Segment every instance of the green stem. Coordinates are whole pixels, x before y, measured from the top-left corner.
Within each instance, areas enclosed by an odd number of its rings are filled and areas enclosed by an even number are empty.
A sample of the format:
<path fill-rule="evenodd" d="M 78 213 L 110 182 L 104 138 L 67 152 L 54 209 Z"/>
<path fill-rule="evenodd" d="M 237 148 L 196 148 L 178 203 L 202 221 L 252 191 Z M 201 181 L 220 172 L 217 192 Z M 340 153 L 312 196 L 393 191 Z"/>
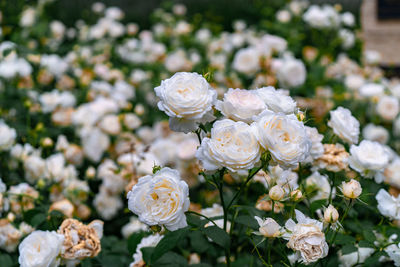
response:
<path fill-rule="evenodd" d="M 257 247 L 253 240 L 253 239 L 250 238 L 251 241 L 254 247 L 254 248 L 256 251 L 258 255 L 258 256 L 262 262 L 264 266 L 269 266 L 267 267 L 271 266 L 264 260 Z"/>
<path fill-rule="evenodd" d="M 217 225 L 215 222 L 215 221 L 204 215 L 196 212 L 194 211 L 189 211 L 191 210 L 187 211 L 184 213 L 194 214 L 198 216 L 202 217 L 206 219 L 210 222 L 214 224 L 216 227 Z"/>
<path fill-rule="evenodd" d="M 232 199 L 227 206 L 228 211 L 234 203 L 234 202 L 240 195 L 246 186 L 250 181 L 262 168 L 262 166 L 258 168 L 253 172 L 254 173 L 249 174 L 245 182 L 241 185 L 240 189 L 236 193 Z"/>
<path fill-rule="evenodd" d="M 340 221 L 340 225 L 342 225 L 342 223 L 347 215 L 353 204 L 353 200 L 352 198 L 347 206 L 344 214 Z M 336 239 L 336 238 L 338 231 L 335 231 L 334 235 L 330 243 L 333 244 Z"/>

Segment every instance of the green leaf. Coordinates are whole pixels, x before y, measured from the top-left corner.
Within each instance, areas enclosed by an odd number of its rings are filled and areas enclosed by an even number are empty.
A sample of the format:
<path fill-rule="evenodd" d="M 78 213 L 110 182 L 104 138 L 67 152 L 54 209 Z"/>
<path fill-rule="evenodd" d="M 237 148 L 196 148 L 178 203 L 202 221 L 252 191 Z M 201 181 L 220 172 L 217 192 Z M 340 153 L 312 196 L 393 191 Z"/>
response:
<path fill-rule="evenodd" d="M 311 203 L 311 212 L 313 213 L 317 210 L 323 207 L 327 202 L 327 200 L 325 199 L 320 199 L 322 200 L 317 200 Z"/>
<path fill-rule="evenodd" d="M 373 267 L 376 266 L 380 266 L 380 264 L 379 259 L 383 256 L 387 256 L 387 254 L 385 252 L 381 251 L 372 255 L 371 257 L 367 258 L 363 265 L 364 266 L 369 266 Z"/>
<path fill-rule="evenodd" d="M 46 221 L 46 215 L 42 213 L 41 213 L 34 215 L 31 221 L 32 226 L 36 227 L 40 225 L 41 224 Z"/>
<path fill-rule="evenodd" d="M 357 249 L 354 245 L 350 244 L 346 245 L 341 249 L 341 250 L 343 254 L 344 255 L 352 253 L 357 251 Z"/>
<path fill-rule="evenodd" d="M 200 231 L 194 231 L 189 234 L 190 238 L 190 242 L 191 246 L 195 252 L 202 253 L 206 251 L 207 249 L 211 247 L 210 243 L 208 241 Z"/>
<path fill-rule="evenodd" d="M 6 254 L 0 254 L 0 266 L 3 267 L 9 267 L 13 266 L 13 262 L 11 256 Z"/>
<path fill-rule="evenodd" d="M 343 235 L 345 234 L 338 233 L 336 237 L 336 239 L 334 243 L 338 245 L 343 245 L 352 244 L 357 240 L 353 237 L 348 235 Z"/>
<path fill-rule="evenodd" d="M 230 247 L 230 239 L 228 234 L 222 229 L 216 226 L 209 226 L 211 227 L 202 228 L 201 230 L 213 241 L 217 244 L 224 248 L 226 248 Z"/>
<path fill-rule="evenodd" d="M 189 227 L 184 227 L 186 228 L 179 229 L 175 231 L 169 232 L 168 232 L 155 248 L 153 253 L 151 257 L 151 262 L 155 262 L 157 260 L 164 254 L 176 246 L 179 242 L 181 240 L 190 232 Z"/>
<path fill-rule="evenodd" d="M 151 265 L 153 266 L 162 267 L 162 266 L 166 267 L 170 266 L 183 267 L 188 266 L 187 260 L 182 256 L 176 253 L 172 252 L 167 252 L 153 264 Z"/>
<path fill-rule="evenodd" d="M 365 247 L 374 248 L 374 247 L 373 243 L 369 242 L 365 240 L 361 240 L 359 243 L 359 247 Z"/>
<path fill-rule="evenodd" d="M 151 264 L 151 258 L 153 253 L 155 249 L 154 247 L 143 247 L 142 249 L 141 247 L 142 255 L 144 256 L 142 256 L 145 263 L 149 265 Z"/>
<path fill-rule="evenodd" d="M 128 242 L 128 250 L 130 254 L 131 254 L 135 253 L 137 246 L 140 242 L 143 237 L 145 236 L 145 232 L 138 232 L 130 235 L 127 242 Z"/>
<path fill-rule="evenodd" d="M 372 243 L 376 240 L 376 238 L 372 231 L 373 230 L 369 230 L 365 229 L 364 231 L 363 229 L 363 235 L 365 239 L 366 240 Z"/>
<path fill-rule="evenodd" d="M 254 218 L 254 216 L 248 216 L 244 215 L 242 216 L 238 216 L 235 221 L 237 223 L 242 224 L 251 228 L 254 229 L 258 230 L 259 226 L 257 222 Z"/>

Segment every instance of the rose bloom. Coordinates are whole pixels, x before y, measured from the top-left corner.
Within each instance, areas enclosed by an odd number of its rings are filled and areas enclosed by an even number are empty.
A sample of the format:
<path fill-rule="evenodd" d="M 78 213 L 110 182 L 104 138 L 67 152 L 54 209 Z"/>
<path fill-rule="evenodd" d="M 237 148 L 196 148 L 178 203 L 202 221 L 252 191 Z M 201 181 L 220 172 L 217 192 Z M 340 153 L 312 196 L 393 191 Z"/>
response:
<path fill-rule="evenodd" d="M 14 144 L 17 134 L 15 130 L 16 129 L 11 128 L 6 124 L 2 121 L 0 121 L 0 150 L 6 150 L 10 149 L 13 144 Z"/>
<path fill-rule="evenodd" d="M 380 189 L 376 196 L 376 199 L 378 203 L 378 209 L 381 214 L 391 219 L 392 220 L 400 220 L 400 196 L 395 197 L 389 194 L 386 190 L 382 189 Z"/>
<path fill-rule="evenodd" d="M 309 155 L 311 147 L 311 142 L 307 136 L 304 124 L 298 120 L 294 114 L 286 115 L 272 112 L 267 110 L 260 114 L 257 121 L 251 125 L 256 129 L 257 140 L 258 139 L 262 147 L 270 152 L 273 160 L 279 164 L 282 168 L 290 168 L 295 167 L 297 163 L 304 161 Z"/>
<path fill-rule="evenodd" d="M 362 189 L 361 184 L 356 180 L 352 179 L 348 182 L 342 182 L 342 184 L 341 188 L 342 192 L 345 197 L 353 199 L 357 198 L 361 195 L 362 191 Z"/>
<path fill-rule="evenodd" d="M 18 261 L 21 267 L 54 267 L 59 265 L 59 259 L 57 259 L 61 251 L 61 248 L 64 240 L 64 236 L 53 231 L 52 232 L 46 231 L 34 231 L 29 235 L 20 243 L 19 248 L 19 256 Z"/>
<path fill-rule="evenodd" d="M 286 58 L 282 60 L 281 61 L 278 68 L 276 71 L 277 77 L 280 85 L 287 88 L 288 87 L 296 87 L 300 86 L 305 83 L 307 71 L 306 70 L 304 63 L 300 60 L 293 58 Z"/>
<path fill-rule="evenodd" d="M 385 181 L 387 183 L 397 188 L 400 188 L 400 159 L 399 157 L 395 157 L 386 168 L 384 171 Z"/>
<path fill-rule="evenodd" d="M 363 140 L 358 146 L 352 145 L 350 149 L 350 154 L 349 161 L 350 167 L 357 171 L 365 177 L 370 178 L 375 177 L 375 181 L 380 184 L 383 180 L 383 172 L 389 163 L 390 156 L 384 146 L 377 142 L 367 140 Z"/>
<path fill-rule="evenodd" d="M 296 102 L 290 96 L 286 95 L 280 91 L 275 90 L 275 88 L 271 86 L 267 86 L 269 87 L 264 87 L 256 90 L 256 91 L 259 96 L 264 102 L 268 108 L 269 109 L 275 112 L 281 112 L 286 114 L 290 114 L 295 112 L 296 110 Z"/>
<path fill-rule="evenodd" d="M 257 49 L 253 47 L 249 47 L 247 48 L 243 48 L 238 51 L 235 55 L 234 59 L 232 63 L 232 68 L 237 71 L 244 74 L 251 75 L 257 72 L 260 68 L 260 61 L 259 54 Z"/>
<path fill-rule="evenodd" d="M 313 219 L 307 218 L 304 214 L 297 210 L 295 210 L 296 218 L 298 222 L 297 225 L 291 218 L 285 223 L 285 228 L 289 231 L 282 236 L 288 241 L 287 246 L 292 249 L 296 251 L 295 257 L 295 261 L 299 260 L 304 263 L 307 264 L 318 261 L 318 260 L 327 256 L 328 254 L 329 247 L 325 239 L 325 235 L 322 231 L 323 227 L 323 223 Z"/>
<path fill-rule="evenodd" d="M 216 109 L 220 111 L 226 117 L 236 121 L 242 121 L 247 123 L 252 122 L 252 117 L 261 113 L 266 107 L 266 106 L 262 99 L 257 95 L 256 91 L 252 90 L 240 89 L 234 89 L 230 88 L 226 94 L 225 92 L 223 101 L 217 101 L 216 105 Z"/>
<path fill-rule="evenodd" d="M 170 118 L 170 126 L 173 131 L 182 131 L 186 133 L 197 129 L 199 123 L 204 123 L 213 119 L 212 108 L 217 96 L 216 91 L 212 89 L 206 80 L 201 75 L 194 73 L 178 72 L 168 79 L 162 81 L 160 86 L 159 86 L 154 89 L 156 94 L 160 99 L 158 103 L 158 108 L 166 113 Z"/>
<path fill-rule="evenodd" d="M 141 249 L 145 247 L 156 247 L 157 245 L 161 240 L 164 236 L 160 235 L 158 234 L 159 233 L 152 235 L 142 238 L 140 242 L 137 246 L 136 250 L 133 256 L 134 260 L 129 266 L 130 267 L 146 266 L 143 259 L 143 255 Z"/>
<path fill-rule="evenodd" d="M 308 138 L 312 141 L 311 142 L 310 156 L 307 160 L 307 162 L 311 162 L 315 159 L 317 159 L 321 157 L 324 153 L 324 148 L 322 142 L 324 136 L 318 133 L 318 131 L 316 128 L 305 126 Z"/>
<path fill-rule="evenodd" d="M 360 264 L 364 263 L 366 259 L 367 259 L 375 252 L 374 248 L 363 247 L 359 247 L 357 251 L 347 254 L 343 255 L 342 251 L 338 251 L 338 258 L 341 264 L 340 266 L 347 267 L 351 267 L 357 265 L 355 264 Z"/>
<path fill-rule="evenodd" d="M 363 128 L 362 133 L 362 134 L 364 138 L 365 139 L 378 142 L 382 144 L 386 144 L 388 142 L 389 138 L 389 134 L 388 130 L 381 126 L 372 124 L 373 123 L 369 123 Z"/>
<path fill-rule="evenodd" d="M 169 231 L 174 231 L 187 225 L 185 213 L 188 209 L 190 204 L 188 186 L 181 178 L 178 171 L 166 167 L 160 170 L 153 175 L 147 175 L 139 178 L 138 182 L 127 195 L 128 201 L 128 208 L 133 212 L 138 215 L 140 221 L 148 225 L 164 225 Z"/>
<path fill-rule="evenodd" d="M 384 87 L 382 84 L 372 83 L 367 83 L 365 84 L 359 88 L 359 94 L 364 97 L 370 97 L 379 96 L 383 94 L 384 92 Z"/>
<path fill-rule="evenodd" d="M 259 161 L 261 153 L 261 148 L 257 140 L 252 127 L 242 122 L 235 122 L 229 119 L 226 119 L 215 122 L 211 131 L 211 138 L 204 138 L 201 145 L 196 152 L 196 156 L 202 163 L 205 170 L 212 171 L 225 167 L 233 172 L 241 172 L 253 168 Z"/>
<path fill-rule="evenodd" d="M 279 224 L 272 218 L 267 218 L 264 220 L 257 216 L 253 217 L 256 219 L 259 225 L 259 231 L 254 234 L 265 236 L 263 237 L 276 237 L 280 235 L 281 233 L 281 228 Z"/>
<path fill-rule="evenodd" d="M 342 107 L 338 107 L 335 111 L 330 111 L 331 118 L 327 125 L 332 128 L 335 134 L 345 141 L 350 144 L 357 143 L 360 131 L 360 124 L 356 118 L 352 116 L 350 110 Z"/>
<path fill-rule="evenodd" d="M 384 96 L 379 99 L 379 100 L 376 107 L 376 110 L 379 116 L 383 118 L 384 120 L 391 121 L 395 119 L 398 114 L 400 109 L 399 104 L 399 102 L 397 98 L 393 96 Z"/>

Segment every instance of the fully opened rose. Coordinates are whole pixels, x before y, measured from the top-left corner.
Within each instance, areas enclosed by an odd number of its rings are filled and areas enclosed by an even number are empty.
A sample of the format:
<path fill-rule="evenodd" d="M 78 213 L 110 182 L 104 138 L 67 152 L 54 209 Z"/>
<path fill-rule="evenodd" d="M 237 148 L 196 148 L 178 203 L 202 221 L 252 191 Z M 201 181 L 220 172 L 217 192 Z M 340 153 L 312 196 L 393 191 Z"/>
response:
<path fill-rule="evenodd" d="M 181 131 L 186 133 L 197 129 L 199 123 L 204 123 L 214 119 L 212 107 L 216 100 L 216 91 L 210 87 L 210 86 L 204 77 L 196 73 L 179 72 L 174 74 L 171 78 L 162 81 L 160 86 L 159 86 L 154 89 L 156 94 L 160 99 L 158 103 L 158 108 L 166 113 L 170 118 L 170 128 L 175 131 Z"/>
<path fill-rule="evenodd" d="M 282 167 L 288 168 L 295 167 L 297 163 L 304 161 L 309 155 L 311 147 L 311 142 L 307 135 L 304 124 L 298 120 L 294 114 L 288 115 L 280 113 L 275 113 L 267 110 L 260 114 L 255 123 L 251 124 L 255 129 L 257 137 L 262 147 L 270 152 L 273 159 L 276 162 Z"/>
<path fill-rule="evenodd" d="M 127 196 L 128 200 L 128 208 L 133 212 L 138 215 L 140 221 L 150 226 L 156 225 L 165 226 L 168 230 L 173 231 L 187 226 L 185 213 L 188 209 L 190 204 L 188 186 L 185 181 L 182 180 L 178 171 L 165 167 L 157 172 L 153 175 L 147 175 L 140 178 L 137 184 L 132 187 Z"/>
<path fill-rule="evenodd" d="M 201 145 L 197 151 L 196 156 L 202 163 L 204 169 L 208 171 L 213 171 L 223 167 L 225 167 L 233 172 L 241 172 L 253 168 L 259 161 L 261 153 L 261 148 L 257 141 L 252 127 L 243 122 L 235 122 L 229 119 L 226 119 L 215 122 L 211 131 L 211 138 L 204 138 Z"/>

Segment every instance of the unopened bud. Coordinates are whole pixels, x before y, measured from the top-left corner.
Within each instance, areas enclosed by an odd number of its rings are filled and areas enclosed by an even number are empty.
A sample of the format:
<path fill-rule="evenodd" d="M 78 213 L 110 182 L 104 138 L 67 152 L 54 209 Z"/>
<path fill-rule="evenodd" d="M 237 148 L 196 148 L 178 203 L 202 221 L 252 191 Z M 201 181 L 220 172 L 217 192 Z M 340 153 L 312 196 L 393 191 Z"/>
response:
<path fill-rule="evenodd" d="M 329 223 L 333 223 L 337 221 L 339 217 L 339 214 L 337 210 L 334 206 L 330 204 L 326 209 L 324 213 L 324 218 L 325 222 Z"/>
<path fill-rule="evenodd" d="M 276 185 L 272 187 L 269 192 L 269 196 L 272 200 L 277 201 L 281 200 L 284 197 L 285 193 L 285 192 L 281 186 L 277 185 Z"/>
<path fill-rule="evenodd" d="M 297 189 L 295 190 L 290 193 L 290 197 L 291 197 L 293 201 L 297 201 L 301 200 L 303 196 L 301 190 Z"/>

